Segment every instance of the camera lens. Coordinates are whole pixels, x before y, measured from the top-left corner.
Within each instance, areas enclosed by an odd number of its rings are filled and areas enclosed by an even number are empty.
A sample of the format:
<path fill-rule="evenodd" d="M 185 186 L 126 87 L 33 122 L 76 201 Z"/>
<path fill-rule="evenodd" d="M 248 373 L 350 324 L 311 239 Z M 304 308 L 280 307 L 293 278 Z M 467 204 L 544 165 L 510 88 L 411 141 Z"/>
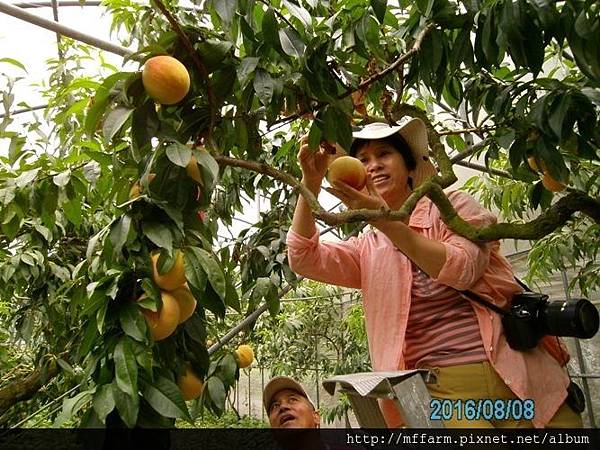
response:
<path fill-rule="evenodd" d="M 599 329 L 600 320 L 598 312 L 595 306 L 586 299 L 574 299 L 570 302 L 562 301 L 551 302 L 547 304 L 545 309 L 541 311 L 540 318 L 544 326 L 544 333 L 557 336 L 568 336 L 587 339 L 593 337 Z"/>

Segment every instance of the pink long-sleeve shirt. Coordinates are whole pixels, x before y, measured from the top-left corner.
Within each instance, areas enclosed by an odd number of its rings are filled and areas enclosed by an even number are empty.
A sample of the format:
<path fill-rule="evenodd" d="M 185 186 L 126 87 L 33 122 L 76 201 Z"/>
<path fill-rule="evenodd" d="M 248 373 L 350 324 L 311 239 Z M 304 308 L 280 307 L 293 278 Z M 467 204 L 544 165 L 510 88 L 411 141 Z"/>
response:
<path fill-rule="evenodd" d="M 411 300 L 412 273 L 410 260 L 380 231 L 371 231 L 343 242 L 320 242 L 318 232 L 309 240 L 290 229 L 287 240 L 289 264 L 293 271 L 314 280 L 362 290 L 364 311 L 372 366 L 377 371 L 404 370 L 403 350 Z M 521 399 L 533 399 L 535 403 L 535 415 L 532 422 L 535 427 L 543 427 L 549 422 L 565 399 L 569 378 L 557 360 L 568 361 L 568 356 L 555 339 L 545 339 L 534 349 L 524 352 L 512 350 L 506 341 L 498 314 L 472 301 L 488 360 L 510 389 Z M 446 261 L 435 280 L 459 290 L 470 290 L 482 298 L 505 309 L 513 295 L 522 290 L 515 280 L 509 262 L 500 254 L 498 241 L 479 245 L 451 231 L 441 219 L 439 211 L 427 197 L 418 202 L 410 217 L 409 226 L 413 231 L 442 243 L 446 250 Z M 456 191 L 449 194 L 450 200 L 461 217 L 476 227 L 485 226 L 496 222 L 496 217 L 465 192 Z"/>

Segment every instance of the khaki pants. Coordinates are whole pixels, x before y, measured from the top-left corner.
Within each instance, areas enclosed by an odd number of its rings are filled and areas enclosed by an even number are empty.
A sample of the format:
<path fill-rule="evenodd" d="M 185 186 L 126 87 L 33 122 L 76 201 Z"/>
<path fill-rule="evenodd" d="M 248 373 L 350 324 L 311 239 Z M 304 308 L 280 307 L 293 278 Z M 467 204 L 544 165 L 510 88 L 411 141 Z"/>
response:
<path fill-rule="evenodd" d="M 433 399 L 461 400 L 463 404 L 466 399 L 482 400 L 489 399 L 493 400 L 500 399 L 505 400 L 517 398 L 498 375 L 488 362 L 437 368 L 430 368 L 434 379 L 426 385 Z M 446 428 L 532 428 L 533 426 L 530 420 L 494 420 L 487 420 L 483 419 L 475 420 L 467 420 L 463 414 L 461 420 L 456 418 L 457 414 L 453 414 L 451 419 L 443 421 Z M 547 428 L 579 428 L 583 427 L 581 415 L 575 412 L 564 402 L 547 426 Z M 452 402 L 453 406 L 457 402 Z"/>

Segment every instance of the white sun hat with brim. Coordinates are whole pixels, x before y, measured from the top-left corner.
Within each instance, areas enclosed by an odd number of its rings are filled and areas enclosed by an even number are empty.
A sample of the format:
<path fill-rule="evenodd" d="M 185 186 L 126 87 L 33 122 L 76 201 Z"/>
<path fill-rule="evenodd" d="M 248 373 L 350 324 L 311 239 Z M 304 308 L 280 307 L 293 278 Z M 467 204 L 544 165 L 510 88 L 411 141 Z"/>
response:
<path fill-rule="evenodd" d="M 269 409 L 274 398 L 277 393 L 285 389 L 293 390 L 297 392 L 308 400 L 316 411 L 315 403 L 311 399 L 302 385 L 292 378 L 284 376 L 276 376 L 269 381 L 265 387 L 263 393 L 263 405 L 268 415 L 269 413 Z"/>
<path fill-rule="evenodd" d="M 416 187 L 428 179 L 437 174 L 437 172 L 428 155 L 428 139 L 426 126 L 421 119 L 413 118 L 404 121 L 401 125 L 394 126 L 381 122 L 370 123 L 353 131 L 353 138 L 357 139 L 372 140 L 383 139 L 397 133 L 405 140 L 409 147 L 415 161 L 416 165 L 412 175 L 413 181 L 413 187 Z"/>

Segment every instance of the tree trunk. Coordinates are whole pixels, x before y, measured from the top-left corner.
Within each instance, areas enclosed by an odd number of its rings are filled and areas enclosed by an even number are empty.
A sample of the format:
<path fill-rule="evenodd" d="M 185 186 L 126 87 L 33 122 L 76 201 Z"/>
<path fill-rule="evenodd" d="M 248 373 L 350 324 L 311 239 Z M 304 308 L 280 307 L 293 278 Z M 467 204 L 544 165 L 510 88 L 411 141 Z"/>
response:
<path fill-rule="evenodd" d="M 43 387 L 59 373 L 59 368 L 55 360 L 50 360 L 45 369 L 42 366 L 37 368 L 22 380 L 15 381 L 0 389 L 0 417 L 14 405 L 19 402 L 30 399 Z"/>

